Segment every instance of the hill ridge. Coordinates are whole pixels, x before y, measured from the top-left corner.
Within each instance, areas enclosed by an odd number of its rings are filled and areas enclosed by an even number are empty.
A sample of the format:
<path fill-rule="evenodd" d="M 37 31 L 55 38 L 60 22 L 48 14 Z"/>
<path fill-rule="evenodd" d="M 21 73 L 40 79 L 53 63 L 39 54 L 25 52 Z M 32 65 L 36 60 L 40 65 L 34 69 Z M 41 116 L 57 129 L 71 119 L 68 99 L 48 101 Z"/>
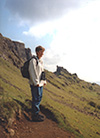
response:
<path fill-rule="evenodd" d="M 6 37 L 3 37 L 1 33 L 0 36 L 0 57 L 1 57 L 6 60 L 7 60 L 12 63 L 14 63 L 12 64 L 19 68 L 22 66 L 23 62 L 24 62 L 32 56 L 31 49 L 29 48 L 25 48 L 25 44 L 20 42 L 14 41 L 13 41 L 10 39 Z"/>

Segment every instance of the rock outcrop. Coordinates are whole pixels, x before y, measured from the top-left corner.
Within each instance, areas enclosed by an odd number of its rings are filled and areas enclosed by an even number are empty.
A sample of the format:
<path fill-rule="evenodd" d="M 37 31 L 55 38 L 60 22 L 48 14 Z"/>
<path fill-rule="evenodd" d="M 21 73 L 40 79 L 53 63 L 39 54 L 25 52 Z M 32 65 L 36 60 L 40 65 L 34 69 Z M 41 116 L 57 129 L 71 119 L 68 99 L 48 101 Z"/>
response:
<path fill-rule="evenodd" d="M 56 72 L 53 72 L 57 75 L 60 75 L 62 71 L 63 72 L 67 74 L 71 75 L 72 74 L 68 72 L 65 68 L 58 66 L 57 65 L 57 69 Z"/>
<path fill-rule="evenodd" d="M 10 39 L 2 36 L 2 34 L 0 34 L 0 57 L 5 58 L 3 59 L 7 60 L 12 63 L 17 67 L 20 68 L 22 66 L 23 62 L 24 62 L 32 56 L 31 51 L 29 48 L 25 48 L 25 44 L 23 43 L 18 42 L 14 41 L 13 41 Z"/>
<path fill-rule="evenodd" d="M 58 76 L 60 79 L 61 77 L 62 76 L 72 84 L 73 83 L 78 83 L 82 80 L 80 79 L 79 79 L 76 73 L 72 74 L 65 69 L 65 68 L 58 66 L 57 67 L 56 73 L 55 71 L 54 74 Z M 65 84 L 68 85 L 68 83 Z"/>

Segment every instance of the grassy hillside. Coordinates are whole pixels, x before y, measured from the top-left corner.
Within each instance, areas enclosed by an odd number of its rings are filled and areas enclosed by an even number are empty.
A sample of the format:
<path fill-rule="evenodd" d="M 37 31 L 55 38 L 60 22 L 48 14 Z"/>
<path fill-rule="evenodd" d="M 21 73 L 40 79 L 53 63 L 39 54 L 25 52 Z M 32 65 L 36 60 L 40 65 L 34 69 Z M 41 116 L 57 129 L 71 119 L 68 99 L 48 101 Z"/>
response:
<path fill-rule="evenodd" d="M 100 137 L 100 103 L 100 86 L 99 86 L 95 84 L 88 83 L 77 78 L 77 76 L 75 79 L 75 75 L 65 74 L 62 72 L 57 78 L 56 76 L 52 74 L 51 76 L 49 72 L 47 72 L 47 75 L 50 81 L 49 82 L 51 83 L 49 83 L 45 93 L 45 97 L 46 103 L 45 105 L 50 105 L 50 107 L 58 111 L 63 117 L 64 123 L 66 128 L 69 129 L 68 126 L 68 124 L 73 128 L 79 133 L 83 135 L 86 138 L 92 137 L 95 138 L 95 137 L 98 138 Z"/>
<path fill-rule="evenodd" d="M 6 119 L 4 120 L 8 121 L 8 118 L 13 117 L 13 114 L 14 116 L 16 112 L 18 114 L 21 110 L 25 110 L 21 108 L 23 108 L 26 106 L 21 106 L 15 101 L 17 100 L 23 103 L 23 105 L 25 105 L 28 103 L 24 100 L 32 98 L 31 97 L 31 94 L 29 88 L 30 90 L 28 83 L 28 81 L 23 78 L 22 77 L 20 73 L 20 70 L 18 69 L 7 61 L 4 60 L 0 58 L 0 106 L 1 104 L 0 109 L 0 117 Z"/>
<path fill-rule="evenodd" d="M 53 112 L 55 116 L 60 127 L 62 127 L 69 131 L 74 133 L 77 137 L 82 138 L 80 137 L 89 138 L 99 138 L 100 136 L 100 86 L 94 83 L 88 83 L 79 79 L 76 74 L 72 74 L 62 71 L 58 74 L 55 74 L 51 72 L 47 71 L 46 70 L 47 81 L 47 85 L 48 86 L 44 87 L 44 92 L 43 96 L 42 105 L 43 106 Z M 1 57 L 0 59 L 0 112 L 0 119 L 8 121 L 10 119 L 8 118 L 16 117 L 14 116 L 19 117 L 21 113 L 22 112 L 26 110 L 28 111 L 31 107 L 31 105 L 29 101 L 31 100 L 31 94 L 29 85 L 27 80 L 22 77 L 20 73 L 20 70 L 5 60 L 4 61 Z"/>

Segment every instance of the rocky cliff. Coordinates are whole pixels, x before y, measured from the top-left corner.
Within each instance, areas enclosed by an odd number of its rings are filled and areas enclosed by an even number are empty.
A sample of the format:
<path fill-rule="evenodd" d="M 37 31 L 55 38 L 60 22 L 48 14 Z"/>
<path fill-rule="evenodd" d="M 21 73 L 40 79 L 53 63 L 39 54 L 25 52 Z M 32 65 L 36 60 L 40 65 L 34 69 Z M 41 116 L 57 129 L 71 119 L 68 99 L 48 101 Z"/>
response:
<path fill-rule="evenodd" d="M 32 56 L 31 51 L 29 48 L 25 48 L 25 47 L 24 43 L 20 43 L 20 42 L 13 41 L 10 39 L 2 36 L 2 34 L 0 34 L 0 57 L 5 58 L 3 59 L 7 60 L 12 63 L 17 67 L 20 68 L 22 66 L 23 62 L 30 58 Z"/>

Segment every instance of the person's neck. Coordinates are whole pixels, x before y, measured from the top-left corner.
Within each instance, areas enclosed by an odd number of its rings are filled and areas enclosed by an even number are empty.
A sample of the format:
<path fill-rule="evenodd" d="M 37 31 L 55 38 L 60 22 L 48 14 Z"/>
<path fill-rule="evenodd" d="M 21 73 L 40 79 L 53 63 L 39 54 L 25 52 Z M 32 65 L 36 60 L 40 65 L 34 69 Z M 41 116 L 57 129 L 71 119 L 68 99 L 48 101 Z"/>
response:
<path fill-rule="evenodd" d="M 41 59 L 39 58 L 41 57 L 37 56 L 38 59 Z"/>

